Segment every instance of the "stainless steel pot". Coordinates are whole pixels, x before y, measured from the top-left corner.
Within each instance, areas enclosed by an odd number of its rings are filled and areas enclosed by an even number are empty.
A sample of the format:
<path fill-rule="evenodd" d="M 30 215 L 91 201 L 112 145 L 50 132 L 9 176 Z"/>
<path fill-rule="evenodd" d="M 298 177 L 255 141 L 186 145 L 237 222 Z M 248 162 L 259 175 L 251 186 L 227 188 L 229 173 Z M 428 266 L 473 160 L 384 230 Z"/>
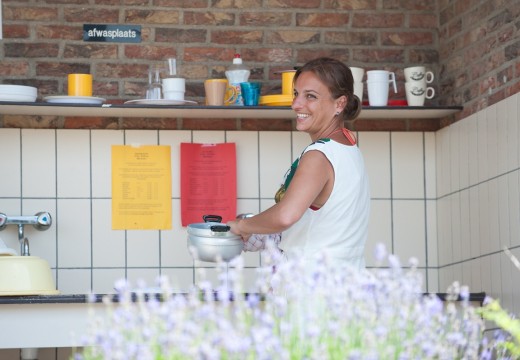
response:
<path fill-rule="evenodd" d="M 222 217 L 215 215 L 203 215 L 204 223 L 199 223 L 189 224 L 187 228 L 188 234 L 188 247 L 191 248 L 194 258 L 200 260 L 210 262 L 216 262 L 219 258 L 223 261 L 227 262 L 241 254 L 243 247 L 243 242 L 241 237 L 232 233 L 229 226 L 221 223 Z"/>

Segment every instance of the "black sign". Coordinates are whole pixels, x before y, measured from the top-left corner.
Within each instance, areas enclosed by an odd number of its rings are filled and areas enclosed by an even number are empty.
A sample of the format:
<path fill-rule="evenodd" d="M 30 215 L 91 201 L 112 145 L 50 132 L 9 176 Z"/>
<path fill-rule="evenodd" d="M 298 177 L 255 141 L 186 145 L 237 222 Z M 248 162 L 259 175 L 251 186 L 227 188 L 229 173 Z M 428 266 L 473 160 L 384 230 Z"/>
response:
<path fill-rule="evenodd" d="M 91 42 L 112 42 L 135 43 L 141 43 L 141 25 L 118 25 L 96 24 L 83 24 L 83 40 Z"/>

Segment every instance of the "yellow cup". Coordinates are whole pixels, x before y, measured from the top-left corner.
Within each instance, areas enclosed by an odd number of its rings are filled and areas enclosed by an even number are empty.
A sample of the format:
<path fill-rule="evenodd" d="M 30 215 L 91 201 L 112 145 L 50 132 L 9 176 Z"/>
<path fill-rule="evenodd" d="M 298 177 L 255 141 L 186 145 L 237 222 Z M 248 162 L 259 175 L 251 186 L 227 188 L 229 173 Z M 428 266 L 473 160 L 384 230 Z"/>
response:
<path fill-rule="evenodd" d="M 282 94 L 285 95 L 293 95 L 293 81 L 295 74 L 296 70 L 288 70 L 282 72 Z"/>
<path fill-rule="evenodd" d="M 92 74 L 68 74 L 68 96 L 79 96 L 92 97 Z"/>

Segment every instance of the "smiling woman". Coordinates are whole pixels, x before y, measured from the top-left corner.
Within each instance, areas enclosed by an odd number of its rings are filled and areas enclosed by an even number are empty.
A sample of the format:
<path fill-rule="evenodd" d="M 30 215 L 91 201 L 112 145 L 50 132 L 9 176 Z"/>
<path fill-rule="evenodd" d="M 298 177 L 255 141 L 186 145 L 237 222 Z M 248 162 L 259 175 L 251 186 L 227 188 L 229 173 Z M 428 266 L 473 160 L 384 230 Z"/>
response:
<path fill-rule="evenodd" d="M 276 196 L 277 203 L 265 211 L 251 218 L 235 220 L 228 223 L 232 232 L 240 235 L 247 242 L 252 234 L 269 234 L 282 233 L 279 247 L 287 258 L 300 258 L 308 259 L 323 251 L 328 252 L 334 264 L 340 266 L 350 265 L 362 269 L 365 265 L 363 254 L 367 235 L 370 200 L 368 181 L 362 156 L 356 144 L 355 136 L 343 126 L 344 120 L 357 118 L 361 107 L 359 99 L 353 93 L 353 79 L 350 69 L 340 61 L 328 58 L 318 58 L 306 64 L 294 74 L 294 99 L 291 107 L 296 113 L 296 126 L 298 130 L 309 134 L 312 143 L 305 148 L 301 156 L 292 164 Z"/>

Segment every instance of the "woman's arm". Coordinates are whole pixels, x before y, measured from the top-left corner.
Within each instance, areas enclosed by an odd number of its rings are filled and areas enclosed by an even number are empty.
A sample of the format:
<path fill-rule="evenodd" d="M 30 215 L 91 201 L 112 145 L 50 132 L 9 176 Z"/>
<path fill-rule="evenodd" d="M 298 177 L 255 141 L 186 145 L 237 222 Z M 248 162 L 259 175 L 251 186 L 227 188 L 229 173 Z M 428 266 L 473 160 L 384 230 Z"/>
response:
<path fill-rule="evenodd" d="M 332 189 L 332 186 L 326 186 L 334 183 L 334 175 L 332 166 L 324 154 L 320 151 L 311 150 L 305 153 L 300 160 L 297 169 L 288 189 L 280 202 L 251 218 L 235 220 L 228 222 L 232 232 L 241 235 L 245 240 L 252 234 L 265 234 L 278 233 L 284 231 L 298 221 L 304 213 L 319 196 L 323 194 L 324 189 Z"/>

